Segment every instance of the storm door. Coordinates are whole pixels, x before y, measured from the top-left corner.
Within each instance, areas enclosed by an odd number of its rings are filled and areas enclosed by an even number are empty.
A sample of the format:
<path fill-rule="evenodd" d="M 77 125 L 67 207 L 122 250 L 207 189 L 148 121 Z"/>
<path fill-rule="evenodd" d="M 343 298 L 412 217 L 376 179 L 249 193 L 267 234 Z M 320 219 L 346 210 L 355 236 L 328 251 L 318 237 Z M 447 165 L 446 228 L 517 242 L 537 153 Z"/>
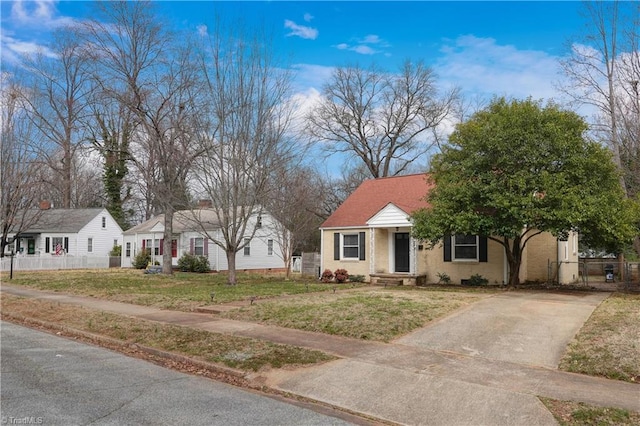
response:
<path fill-rule="evenodd" d="M 409 233 L 395 233 L 395 245 L 394 243 L 395 250 L 395 272 L 410 272 L 409 251 L 410 244 L 409 243 L 410 240 Z"/>

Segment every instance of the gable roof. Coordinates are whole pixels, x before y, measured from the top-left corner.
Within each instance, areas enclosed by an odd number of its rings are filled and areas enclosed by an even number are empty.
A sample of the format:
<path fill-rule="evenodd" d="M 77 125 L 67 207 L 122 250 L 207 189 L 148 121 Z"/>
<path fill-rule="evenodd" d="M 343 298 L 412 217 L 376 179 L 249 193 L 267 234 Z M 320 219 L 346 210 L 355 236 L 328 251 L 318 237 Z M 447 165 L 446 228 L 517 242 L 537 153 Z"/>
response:
<path fill-rule="evenodd" d="M 22 230 L 21 233 L 41 233 L 45 232 L 54 233 L 76 233 L 83 229 L 88 223 L 102 213 L 109 214 L 104 208 L 89 208 L 85 209 L 53 209 L 33 211 L 29 213 L 39 215 L 38 219 L 26 229 Z"/>
<path fill-rule="evenodd" d="M 205 208 L 206 209 L 186 210 L 181 210 L 174 212 L 172 227 L 173 233 L 181 233 L 187 231 L 200 231 L 203 225 L 208 230 L 214 230 L 219 227 L 219 222 L 217 218 L 216 213 L 213 209 Z M 159 223 L 164 228 L 164 214 L 159 215 L 131 228 L 124 232 L 124 235 L 132 235 L 142 233 L 150 233 Z"/>
<path fill-rule="evenodd" d="M 427 174 L 417 174 L 373 179 L 364 181 L 339 207 L 321 226 L 321 228 L 352 227 L 366 227 L 369 219 L 390 203 L 395 205 L 403 211 L 409 214 L 421 208 L 428 207 L 425 197 L 433 185 L 427 182 Z"/>

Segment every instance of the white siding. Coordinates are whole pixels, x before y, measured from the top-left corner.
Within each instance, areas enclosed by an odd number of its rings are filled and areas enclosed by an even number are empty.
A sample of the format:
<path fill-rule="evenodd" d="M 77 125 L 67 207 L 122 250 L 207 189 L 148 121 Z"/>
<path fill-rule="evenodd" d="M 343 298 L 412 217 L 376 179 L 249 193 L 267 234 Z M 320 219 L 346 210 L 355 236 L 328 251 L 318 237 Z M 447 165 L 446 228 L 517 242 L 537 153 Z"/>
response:
<path fill-rule="evenodd" d="M 390 203 L 373 216 L 367 223 L 370 227 L 396 227 L 411 226 L 411 222 L 409 221 L 408 214 L 396 206 Z"/>
<path fill-rule="evenodd" d="M 112 249 L 114 240 L 118 240 L 118 245 L 121 245 L 123 240 L 121 228 L 106 209 L 104 209 L 86 225 L 82 228 L 74 238 L 70 238 L 70 253 L 75 253 L 75 255 L 100 256 L 107 256 Z M 91 253 L 87 252 L 88 246 L 88 238 L 93 238 L 93 249 Z M 105 228 L 102 227 L 102 218 L 105 218 Z M 74 245 L 74 251 L 71 250 L 71 245 Z"/>

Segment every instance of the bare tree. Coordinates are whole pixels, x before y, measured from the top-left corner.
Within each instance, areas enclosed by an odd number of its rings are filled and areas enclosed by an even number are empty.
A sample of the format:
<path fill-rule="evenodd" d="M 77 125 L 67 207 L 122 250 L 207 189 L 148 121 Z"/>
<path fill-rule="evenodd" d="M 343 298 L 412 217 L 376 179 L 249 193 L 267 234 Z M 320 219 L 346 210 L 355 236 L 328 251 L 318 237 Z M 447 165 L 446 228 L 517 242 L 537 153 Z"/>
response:
<path fill-rule="evenodd" d="M 87 62 L 88 57 L 84 48 L 75 38 L 68 27 L 55 32 L 51 50 L 57 54 L 57 58 L 49 58 L 42 54 L 27 60 L 26 65 L 32 80 L 32 92 L 22 100 L 27 104 L 32 122 L 39 131 L 39 135 L 42 142 L 40 154 L 46 159 L 55 179 L 50 184 L 59 190 L 63 208 L 72 208 L 72 202 L 72 163 L 77 149 L 84 141 L 82 121 L 87 110 L 89 87 L 88 81 Z"/>
<path fill-rule="evenodd" d="M 638 66 L 638 18 L 640 7 L 636 2 L 584 2 L 584 13 L 587 29 L 583 38 L 571 45 L 571 55 L 560 63 L 569 82 L 559 88 L 576 104 L 595 106 L 599 114 L 591 124 L 595 133 L 601 135 L 612 151 L 614 161 L 620 171 L 620 184 L 627 196 L 632 196 L 637 190 L 636 183 L 639 172 L 638 163 L 637 125 L 638 119 L 638 86 L 640 79 L 640 70 Z M 634 245 L 637 252 L 640 253 L 640 241 L 637 237 Z"/>
<path fill-rule="evenodd" d="M 195 118 L 200 112 L 196 103 L 198 91 L 198 76 L 190 45 L 182 39 L 172 36 L 154 13 L 153 4 L 149 2 L 101 2 L 99 12 L 100 22 L 96 19 L 83 26 L 82 33 L 86 41 L 91 44 L 96 61 L 100 61 L 102 75 L 105 82 L 103 89 L 115 88 L 111 94 L 134 115 L 139 128 L 135 136 L 142 151 L 148 153 L 146 159 L 153 158 L 154 162 L 134 161 L 138 168 L 149 167 L 143 173 L 154 178 L 149 187 L 164 214 L 163 274 L 172 274 L 171 242 L 174 211 L 188 204 L 187 174 L 197 153 L 193 148 L 197 129 L 194 125 Z"/>
<path fill-rule="evenodd" d="M 259 31 L 248 31 L 238 22 L 226 24 L 219 19 L 212 35 L 208 36 L 203 50 L 202 71 L 206 78 L 206 108 L 200 113 L 210 121 L 203 123 L 201 136 L 204 154 L 198 158 L 194 176 L 199 182 L 204 197 L 212 201 L 221 233 L 208 233 L 208 238 L 225 251 L 228 265 L 228 285 L 236 284 L 236 255 L 256 234 L 258 224 L 255 218 L 261 215 L 269 190 L 269 178 L 279 169 L 288 163 L 291 153 L 285 133 L 291 119 L 291 105 L 286 101 L 289 94 L 290 74 L 278 67 L 267 36 Z M 206 226 L 202 226 L 203 232 L 207 233 Z"/>
<path fill-rule="evenodd" d="M 331 153 L 346 153 L 356 157 L 363 162 L 371 176 L 375 178 L 401 174 L 417 159 L 426 155 L 433 146 L 428 130 L 437 127 L 448 115 L 457 97 L 457 90 L 450 91 L 442 95 L 438 93 L 435 73 L 421 62 L 415 63 L 406 61 L 398 74 L 387 74 L 373 67 L 364 69 L 357 66 L 337 68 L 330 80 L 323 88 L 323 97 L 307 116 L 308 126 L 307 131 L 312 138 L 325 143 L 324 148 Z"/>
<path fill-rule="evenodd" d="M 39 219 L 38 200 L 38 190 L 37 173 L 42 164 L 37 157 L 31 143 L 35 130 L 26 115 L 26 110 L 23 101 L 25 97 L 24 89 L 14 82 L 9 81 L 8 75 L 3 75 L 0 84 L 0 97 L 2 116 L 1 127 L 0 163 L 0 258 L 5 256 L 5 247 L 11 244 L 19 237 L 21 232 L 33 225 Z"/>
<path fill-rule="evenodd" d="M 286 168 L 284 167 L 274 172 L 270 182 L 271 188 L 266 206 L 268 211 L 278 220 L 271 225 L 273 233 L 280 248 L 280 256 L 284 260 L 287 279 L 290 275 L 292 256 L 304 246 L 313 246 L 313 241 L 319 238 L 318 228 L 323 218 L 317 214 L 320 210 L 320 204 L 324 193 L 320 178 L 314 171 L 296 164 Z"/>

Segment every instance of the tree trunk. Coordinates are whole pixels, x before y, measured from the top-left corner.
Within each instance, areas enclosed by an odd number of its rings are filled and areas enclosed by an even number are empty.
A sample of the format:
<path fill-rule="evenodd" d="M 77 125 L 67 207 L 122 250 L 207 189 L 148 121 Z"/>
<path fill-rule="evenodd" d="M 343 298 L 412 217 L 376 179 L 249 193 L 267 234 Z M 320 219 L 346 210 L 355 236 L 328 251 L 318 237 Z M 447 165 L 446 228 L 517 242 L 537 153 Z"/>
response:
<path fill-rule="evenodd" d="M 228 276 L 227 285 L 237 285 L 236 268 L 236 251 L 232 250 L 226 250 L 227 261 L 228 267 Z"/>
<path fill-rule="evenodd" d="M 165 211 L 164 221 L 163 246 L 163 254 L 162 273 L 169 275 L 173 274 L 172 261 L 171 245 L 172 233 L 172 222 L 174 213 L 173 208 L 168 205 Z"/>

